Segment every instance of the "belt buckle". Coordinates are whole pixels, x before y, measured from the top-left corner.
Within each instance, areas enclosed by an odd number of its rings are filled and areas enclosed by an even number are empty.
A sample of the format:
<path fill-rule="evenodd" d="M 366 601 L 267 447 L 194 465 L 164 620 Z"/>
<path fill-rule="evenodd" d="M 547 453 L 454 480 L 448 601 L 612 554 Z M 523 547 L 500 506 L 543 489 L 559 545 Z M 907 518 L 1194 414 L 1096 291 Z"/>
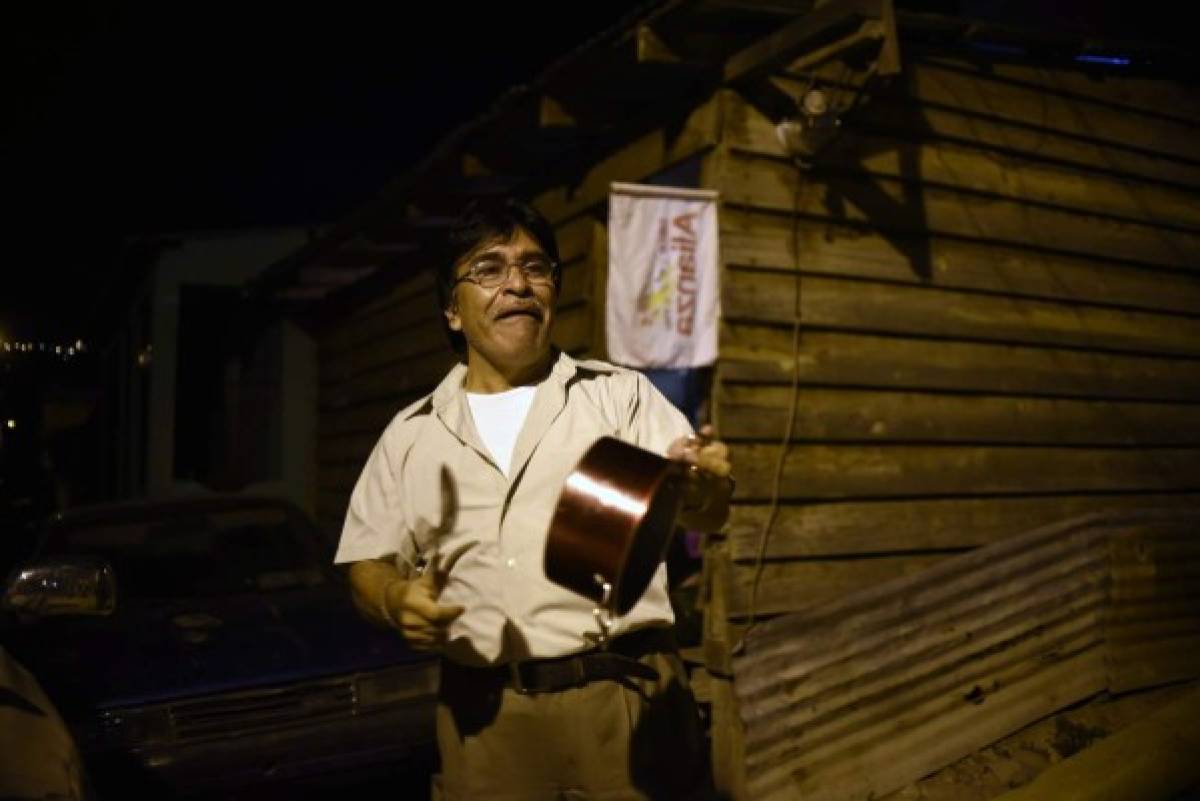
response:
<path fill-rule="evenodd" d="M 530 692 L 526 687 L 523 680 L 521 670 L 521 661 L 509 661 L 508 666 L 510 677 L 510 684 L 517 693 L 523 695 L 528 695 Z"/>

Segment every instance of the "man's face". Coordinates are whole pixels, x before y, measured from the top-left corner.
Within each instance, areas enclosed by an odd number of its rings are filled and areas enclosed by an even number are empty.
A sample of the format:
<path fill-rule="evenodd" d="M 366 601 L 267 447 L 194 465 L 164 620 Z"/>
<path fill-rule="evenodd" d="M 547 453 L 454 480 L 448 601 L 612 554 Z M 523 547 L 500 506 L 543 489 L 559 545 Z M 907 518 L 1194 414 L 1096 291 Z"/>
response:
<path fill-rule="evenodd" d="M 470 280 L 460 281 L 452 292 L 450 308 L 445 312 L 450 328 L 463 334 L 467 341 L 469 350 L 468 361 L 480 356 L 499 369 L 521 368 L 542 361 L 551 348 L 550 337 L 553 320 L 554 287 L 552 283 L 531 282 L 519 268 L 510 267 L 503 282 L 496 288 L 485 288 Z M 546 254 L 535 238 L 522 228 L 517 228 L 509 241 L 492 240 L 471 253 L 456 266 L 456 278 L 469 275 L 471 266 L 483 260 L 494 260 L 507 265 L 520 264 Z"/>

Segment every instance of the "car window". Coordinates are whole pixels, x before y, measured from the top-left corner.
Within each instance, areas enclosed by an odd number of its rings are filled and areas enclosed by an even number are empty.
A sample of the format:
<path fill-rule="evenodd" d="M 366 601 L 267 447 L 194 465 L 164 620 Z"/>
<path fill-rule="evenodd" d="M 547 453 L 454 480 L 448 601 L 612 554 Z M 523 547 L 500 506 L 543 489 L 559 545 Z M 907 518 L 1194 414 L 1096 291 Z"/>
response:
<path fill-rule="evenodd" d="M 182 512 L 151 519 L 63 524 L 49 532 L 42 556 L 83 555 L 102 557 L 113 566 L 122 596 L 146 598 L 189 598 L 250 592 L 271 592 L 322 584 L 328 580 L 328 572 L 317 556 L 310 534 L 300 521 L 279 507 L 222 511 Z"/>

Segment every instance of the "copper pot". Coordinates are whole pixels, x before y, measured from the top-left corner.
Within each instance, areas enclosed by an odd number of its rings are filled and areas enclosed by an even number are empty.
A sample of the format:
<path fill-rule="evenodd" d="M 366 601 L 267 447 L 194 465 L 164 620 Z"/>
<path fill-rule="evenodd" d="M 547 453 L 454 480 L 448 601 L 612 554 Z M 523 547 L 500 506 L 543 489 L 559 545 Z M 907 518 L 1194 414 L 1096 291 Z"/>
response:
<path fill-rule="evenodd" d="M 645 591 L 667 550 L 683 497 L 689 466 L 610 437 L 602 437 L 591 446 L 566 481 L 550 525 L 544 560 L 545 573 L 552 581 L 595 601 L 597 605 L 621 615 L 629 611 Z"/>

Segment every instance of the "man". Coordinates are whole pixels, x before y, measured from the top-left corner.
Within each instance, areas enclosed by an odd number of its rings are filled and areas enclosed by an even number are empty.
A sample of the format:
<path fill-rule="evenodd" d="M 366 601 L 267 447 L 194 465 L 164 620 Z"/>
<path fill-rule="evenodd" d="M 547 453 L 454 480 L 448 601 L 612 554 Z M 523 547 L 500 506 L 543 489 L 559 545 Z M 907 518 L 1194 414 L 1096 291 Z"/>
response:
<path fill-rule="evenodd" d="M 360 476 L 350 502 L 336 561 L 348 562 L 355 601 L 366 616 L 398 629 L 413 646 L 443 655 L 437 719 L 443 799 L 681 799 L 695 796 L 706 785 L 695 709 L 671 635 L 673 619 L 662 565 L 639 603 L 612 624 L 612 640 L 604 652 L 595 647 L 598 630 L 592 602 L 547 580 L 542 556 L 550 519 L 564 481 L 589 445 L 605 434 L 698 466 L 691 479 L 699 507 L 682 511 L 680 524 L 710 530 L 724 524 L 731 486 L 726 445 L 716 441 L 698 445 L 685 418 L 639 374 L 600 362 L 578 362 L 554 349 L 550 340 L 561 277 L 553 229 L 533 208 L 512 199 L 472 204 L 455 225 L 438 279 L 439 299 L 451 340 L 466 362 L 455 366 L 432 394 L 401 411 L 386 429 Z"/>

